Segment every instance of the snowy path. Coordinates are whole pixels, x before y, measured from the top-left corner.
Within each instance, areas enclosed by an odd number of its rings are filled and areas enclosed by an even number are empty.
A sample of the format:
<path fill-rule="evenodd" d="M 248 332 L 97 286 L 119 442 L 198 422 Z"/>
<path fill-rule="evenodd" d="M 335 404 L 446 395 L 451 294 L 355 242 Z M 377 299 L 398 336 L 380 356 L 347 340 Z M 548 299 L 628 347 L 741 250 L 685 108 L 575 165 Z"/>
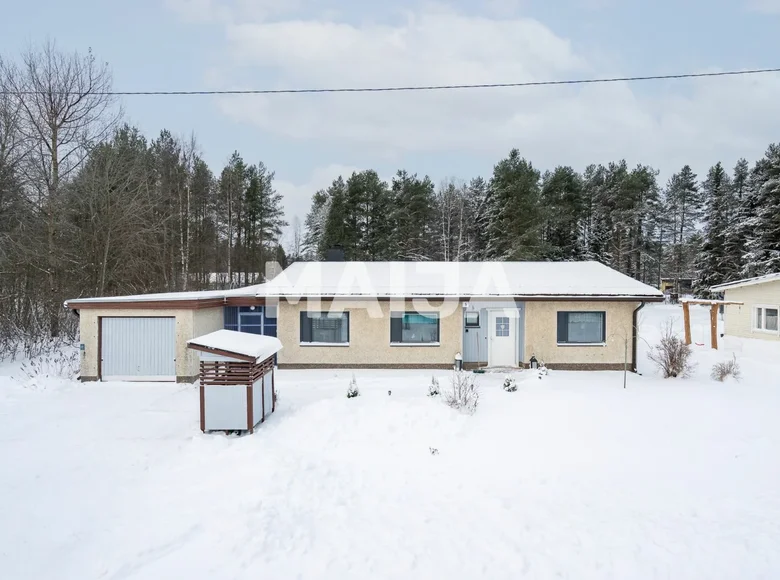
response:
<path fill-rule="evenodd" d="M 502 374 L 482 376 L 482 405 L 473 417 L 463 416 L 424 396 L 430 372 L 356 371 L 362 397 L 350 401 L 344 395 L 351 371 L 283 371 L 278 374 L 280 409 L 253 437 L 202 436 L 197 429 L 197 391 L 189 386 L 51 383 L 50 388 L 34 392 L 0 376 L 0 567 L 5 578 L 124 579 L 389 578 L 755 579 L 780 577 L 780 379 L 780 350 L 744 340 L 739 346 L 745 379 L 740 383 L 715 383 L 706 378 L 710 360 L 728 354 L 697 350 L 701 368 L 693 380 L 672 382 L 649 376 L 631 376 L 625 391 L 620 373 L 552 373 L 542 381 L 521 372 L 517 394 L 501 391 Z M 665 311 L 656 308 L 649 319 L 654 325 Z M 448 384 L 447 373 L 438 372 L 443 388 Z"/>

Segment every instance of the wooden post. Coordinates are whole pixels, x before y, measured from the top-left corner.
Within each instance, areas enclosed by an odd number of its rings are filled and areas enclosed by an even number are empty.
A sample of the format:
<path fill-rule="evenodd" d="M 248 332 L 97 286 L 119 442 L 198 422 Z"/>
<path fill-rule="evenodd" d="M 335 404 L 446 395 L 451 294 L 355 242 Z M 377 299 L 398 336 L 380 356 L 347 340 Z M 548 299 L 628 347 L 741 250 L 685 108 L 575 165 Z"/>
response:
<path fill-rule="evenodd" d="M 684 325 L 685 341 L 685 345 L 690 345 L 692 341 L 691 340 L 690 315 L 689 306 L 689 302 L 683 302 Z"/>
<path fill-rule="evenodd" d="M 718 349 L 718 337 L 717 324 L 718 304 L 713 304 L 711 307 L 710 317 L 711 329 L 711 344 L 713 349 Z"/>

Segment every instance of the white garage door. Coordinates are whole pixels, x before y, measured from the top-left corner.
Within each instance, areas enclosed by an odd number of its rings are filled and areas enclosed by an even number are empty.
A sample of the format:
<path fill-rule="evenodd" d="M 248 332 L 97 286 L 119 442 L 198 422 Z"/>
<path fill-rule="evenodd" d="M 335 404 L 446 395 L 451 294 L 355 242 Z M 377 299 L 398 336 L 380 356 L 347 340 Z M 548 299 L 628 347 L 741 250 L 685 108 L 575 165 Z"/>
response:
<path fill-rule="evenodd" d="M 102 317 L 101 322 L 101 378 L 106 381 L 115 380 L 150 381 L 176 381 L 175 365 L 175 317 L 150 318 L 146 317 Z"/>

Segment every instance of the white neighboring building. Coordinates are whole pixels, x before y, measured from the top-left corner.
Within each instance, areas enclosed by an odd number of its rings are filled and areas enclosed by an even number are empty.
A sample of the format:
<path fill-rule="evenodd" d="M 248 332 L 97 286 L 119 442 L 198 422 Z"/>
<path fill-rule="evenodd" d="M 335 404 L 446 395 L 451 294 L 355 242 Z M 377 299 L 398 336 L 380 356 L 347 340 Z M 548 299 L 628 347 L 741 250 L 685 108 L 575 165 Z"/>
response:
<path fill-rule="evenodd" d="M 780 341 L 780 272 L 767 275 L 733 282 L 712 287 L 711 292 L 723 293 L 728 301 L 742 302 L 744 305 L 726 305 L 724 315 L 725 333 L 732 336 Z"/>

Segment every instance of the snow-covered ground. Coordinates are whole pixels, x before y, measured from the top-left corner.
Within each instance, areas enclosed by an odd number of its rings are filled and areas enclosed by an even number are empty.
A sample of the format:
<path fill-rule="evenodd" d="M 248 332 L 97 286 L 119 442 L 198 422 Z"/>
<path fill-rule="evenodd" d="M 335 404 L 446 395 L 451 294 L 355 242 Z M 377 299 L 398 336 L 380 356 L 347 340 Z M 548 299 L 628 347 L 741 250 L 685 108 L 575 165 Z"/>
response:
<path fill-rule="evenodd" d="M 463 415 L 424 395 L 432 374 L 420 371 L 355 371 L 362 396 L 350 401 L 344 396 L 352 371 L 279 371 L 279 411 L 252 436 L 203 435 L 198 431 L 197 390 L 190 385 L 86 384 L 58 380 L 20 381 L 17 363 L 0 370 L 0 386 L 0 572 L 6 579 L 206 579 L 307 578 L 359 579 L 410 578 L 735 579 L 780 579 L 780 344 L 726 338 L 724 351 L 696 347 L 699 368 L 690 380 L 660 380 L 642 354 L 641 376 L 631 375 L 624 391 L 621 373 L 551 373 L 541 381 L 529 372 L 516 373 L 520 390 L 509 394 L 499 388 L 504 375 L 479 376 L 483 399 L 475 416 Z M 656 306 L 643 310 L 642 336 L 652 344 L 664 319 L 681 319 L 680 307 Z M 729 359 L 735 351 L 745 376 L 741 382 L 716 383 L 708 377 L 712 361 Z M 708 342 L 707 310 L 694 308 L 694 341 Z M 449 373 L 436 372 L 445 389 Z"/>

